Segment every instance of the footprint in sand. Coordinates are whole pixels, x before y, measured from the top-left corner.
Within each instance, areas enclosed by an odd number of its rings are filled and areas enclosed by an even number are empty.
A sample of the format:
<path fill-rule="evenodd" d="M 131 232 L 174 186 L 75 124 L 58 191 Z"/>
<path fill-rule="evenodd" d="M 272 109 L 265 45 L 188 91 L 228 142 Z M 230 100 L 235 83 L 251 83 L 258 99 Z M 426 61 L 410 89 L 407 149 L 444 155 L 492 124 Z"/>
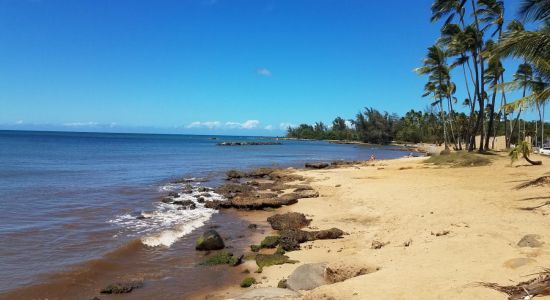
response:
<path fill-rule="evenodd" d="M 531 258 L 514 258 L 507 260 L 503 265 L 508 268 L 512 269 L 516 269 L 521 267 L 532 263 L 536 263 L 536 260 L 535 260 Z"/>

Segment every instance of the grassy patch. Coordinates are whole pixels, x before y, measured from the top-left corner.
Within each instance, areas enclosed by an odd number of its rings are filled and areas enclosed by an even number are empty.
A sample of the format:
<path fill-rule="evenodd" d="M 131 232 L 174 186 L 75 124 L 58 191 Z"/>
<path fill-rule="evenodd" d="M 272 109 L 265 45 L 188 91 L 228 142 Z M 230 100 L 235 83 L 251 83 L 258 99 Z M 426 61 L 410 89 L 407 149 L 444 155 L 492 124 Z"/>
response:
<path fill-rule="evenodd" d="M 267 236 L 261 241 L 260 246 L 262 248 L 274 248 L 279 244 L 280 238 L 279 236 Z"/>
<path fill-rule="evenodd" d="M 464 151 L 458 151 L 447 155 L 432 156 L 425 162 L 437 165 L 449 165 L 452 167 L 470 167 L 485 166 L 491 164 L 492 160 L 491 160 L 489 155 L 475 153 L 471 153 Z"/>
<path fill-rule="evenodd" d="M 247 288 L 251 286 L 256 283 L 256 280 L 252 277 L 246 277 L 241 281 L 240 286 L 244 288 Z"/>

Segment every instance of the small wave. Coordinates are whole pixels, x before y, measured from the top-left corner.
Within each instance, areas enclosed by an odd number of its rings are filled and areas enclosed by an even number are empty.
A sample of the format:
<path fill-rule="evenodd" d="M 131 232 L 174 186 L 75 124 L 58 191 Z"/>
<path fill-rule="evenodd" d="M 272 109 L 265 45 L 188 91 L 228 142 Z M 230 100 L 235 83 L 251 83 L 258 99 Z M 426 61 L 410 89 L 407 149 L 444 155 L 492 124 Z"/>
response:
<path fill-rule="evenodd" d="M 198 197 L 204 198 L 205 202 L 216 200 L 225 200 L 224 197 L 212 191 L 208 191 L 207 195 L 203 192 L 199 192 L 199 186 L 193 186 L 192 192 L 188 193 L 183 193 L 179 192 L 177 197 L 172 198 L 178 201 L 184 200 L 191 200 L 195 205 L 195 209 L 186 209 L 181 205 L 174 203 L 168 203 L 158 202 L 152 211 L 120 215 L 109 222 L 122 227 L 122 231 L 128 236 L 139 236 L 142 243 L 147 246 L 151 247 L 164 246 L 168 247 L 182 237 L 190 233 L 194 230 L 204 225 L 217 211 L 213 209 L 206 208 L 204 203 L 198 203 Z M 160 187 L 160 191 L 180 191 L 184 189 L 184 185 L 171 183 L 164 186 Z"/>

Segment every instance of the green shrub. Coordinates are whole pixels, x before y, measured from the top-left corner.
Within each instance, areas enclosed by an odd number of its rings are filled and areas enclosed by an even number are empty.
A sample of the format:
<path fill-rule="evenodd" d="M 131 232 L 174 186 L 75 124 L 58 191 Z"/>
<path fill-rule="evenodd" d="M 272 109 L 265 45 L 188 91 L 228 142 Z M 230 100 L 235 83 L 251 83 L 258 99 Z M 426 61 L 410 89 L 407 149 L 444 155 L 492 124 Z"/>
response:
<path fill-rule="evenodd" d="M 246 277 L 241 281 L 240 286 L 243 288 L 247 288 L 251 286 L 256 283 L 256 280 L 252 277 Z"/>

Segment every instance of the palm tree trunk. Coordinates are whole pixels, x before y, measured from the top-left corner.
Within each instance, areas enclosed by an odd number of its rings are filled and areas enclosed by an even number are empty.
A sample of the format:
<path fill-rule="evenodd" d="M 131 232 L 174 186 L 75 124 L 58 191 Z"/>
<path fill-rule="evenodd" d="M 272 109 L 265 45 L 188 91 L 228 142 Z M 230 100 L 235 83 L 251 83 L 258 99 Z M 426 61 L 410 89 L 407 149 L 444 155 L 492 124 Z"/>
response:
<path fill-rule="evenodd" d="M 487 128 L 487 137 L 485 141 L 485 149 L 488 150 L 489 148 L 489 136 L 491 136 L 491 131 L 492 129 L 494 133 L 493 123 L 494 121 L 494 114 L 495 108 L 494 110 L 497 92 L 496 83 L 493 89 L 493 93 L 492 98 L 490 111 L 489 122 Z"/>

